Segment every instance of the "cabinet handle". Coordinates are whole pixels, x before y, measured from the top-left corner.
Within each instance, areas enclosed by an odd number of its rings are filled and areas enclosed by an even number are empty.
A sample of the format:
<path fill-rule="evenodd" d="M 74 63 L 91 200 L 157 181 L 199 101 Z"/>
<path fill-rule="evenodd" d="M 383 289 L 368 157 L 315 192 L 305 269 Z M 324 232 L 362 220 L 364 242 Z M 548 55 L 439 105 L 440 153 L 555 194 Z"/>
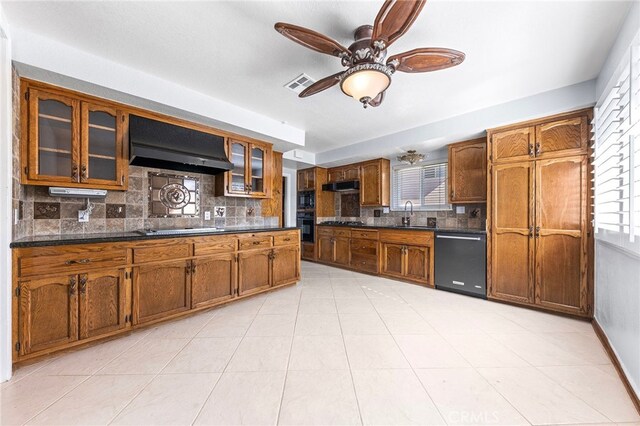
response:
<path fill-rule="evenodd" d="M 529 229 L 529 238 L 533 238 L 534 234 L 534 228 L 532 225 Z"/>
<path fill-rule="evenodd" d="M 75 296 L 76 288 L 76 279 L 73 275 L 70 279 L 69 284 L 70 282 L 69 294 L 73 296 L 74 294 Z"/>
<path fill-rule="evenodd" d="M 187 275 L 191 273 L 191 267 L 192 266 L 188 265 L 186 266 L 185 267 L 185 271 Z"/>
<path fill-rule="evenodd" d="M 191 273 L 194 274 L 196 273 L 196 266 L 194 263 L 191 268 Z"/>
<path fill-rule="evenodd" d="M 534 146 L 533 144 L 529 144 L 529 155 L 530 157 L 534 157 L 535 153 L 534 155 Z"/>
<path fill-rule="evenodd" d="M 541 145 L 538 141 L 538 143 L 536 143 L 536 147 L 535 150 L 536 156 L 542 155 L 541 154 Z"/>
<path fill-rule="evenodd" d="M 291 241 L 291 238 L 287 238 L 289 237 L 285 238 L 284 237 L 283 241 Z"/>
<path fill-rule="evenodd" d="M 536 238 L 539 237 L 540 237 L 540 226 L 537 226 L 535 230 L 536 232 Z"/>
<path fill-rule="evenodd" d="M 254 245 L 258 245 L 262 243 L 259 241 L 253 241 L 252 244 Z"/>
<path fill-rule="evenodd" d="M 78 167 L 75 163 L 72 167 L 72 169 L 71 176 L 73 180 L 77 181 L 78 179 Z"/>
<path fill-rule="evenodd" d="M 75 260 L 69 260 L 65 261 L 66 266 L 67 265 L 82 264 L 87 264 L 91 262 L 91 260 L 86 258 L 85 259 Z"/>
<path fill-rule="evenodd" d="M 82 275 L 80 278 L 80 285 L 79 290 L 80 294 L 84 294 L 86 293 L 87 277 L 86 275 Z"/>
<path fill-rule="evenodd" d="M 81 167 L 81 181 L 85 181 L 87 178 L 87 166 L 83 164 Z"/>
<path fill-rule="evenodd" d="M 453 199 L 455 198 L 455 192 L 453 189 L 450 194 L 450 198 Z"/>

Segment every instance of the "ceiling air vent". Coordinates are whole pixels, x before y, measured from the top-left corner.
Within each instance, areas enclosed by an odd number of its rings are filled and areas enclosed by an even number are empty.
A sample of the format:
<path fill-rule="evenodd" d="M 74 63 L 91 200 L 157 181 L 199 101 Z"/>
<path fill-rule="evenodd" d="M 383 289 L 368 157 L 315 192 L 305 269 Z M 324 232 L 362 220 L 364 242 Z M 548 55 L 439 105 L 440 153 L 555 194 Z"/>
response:
<path fill-rule="evenodd" d="M 314 83 L 316 83 L 314 79 L 304 73 L 302 73 L 294 79 L 285 85 L 285 87 L 293 91 L 298 94 L 299 94 L 305 89 Z"/>

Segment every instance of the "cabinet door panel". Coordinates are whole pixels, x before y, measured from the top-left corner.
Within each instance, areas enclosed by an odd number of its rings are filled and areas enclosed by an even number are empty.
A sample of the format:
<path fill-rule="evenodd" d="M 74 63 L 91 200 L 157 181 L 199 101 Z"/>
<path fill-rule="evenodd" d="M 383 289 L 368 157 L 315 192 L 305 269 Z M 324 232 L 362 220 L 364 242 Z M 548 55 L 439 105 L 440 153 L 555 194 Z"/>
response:
<path fill-rule="evenodd" d="M 403 251 L 404 246 L 395 244 L 382 243 L 382 259 L 381 274 L 386 275 L 401 277 L 403 276 L 405 269 L 404 265 L 405 261 L 404 250 Z"/>
<path fill-rule="evenodd" d="M 229 193 L 245 194 L 248 190 L 247 183 L 247 173 L 249 150 L 248 144 L 244 142 L 231 139 L 229 143 L 230 160 L 234 167 L 229 174 L 229 180 L 227 189 Z"/>
<path fill-rule="evenodd" d="M 192 307 L 195 308 L 215 304 L 228 299 L 232 298 L 235 294 L 237 282 L 236 277 L 236 255 L 233 253 L 229 253 L 210 257 L 193 260 L 193 268 L 191 288 L 192 294 Z"/>
<path fill-rule="evenodd" d="M 486 141 L 480 140 L 479 142 L 471 143 L 463 143 L 451 145 L 449 150 L 450 202 L 454 203 L 459 202 L 481 202 L 486 201 L 486 171 L 487 167 L 486 148 Z"/>
<path fill-rule="evenodd" d="M 534 148 L 534 141 L 535 129 L 531 127 L 523 127 L 525 128 L 514 129 L 496 132 L 491 135 L 492 162 L 513 161 L 521 161 L 533 158 Z"/>
<path fill-rule="evenodd" d="M 64 345 L 78 340 L 78 313 L 77 276 L 62 276 L 31 280 L 20 283 L 19 330 L 20 354 L 24 355 Z"/>
<path fill-rule="evenodd" d="M 79 183 L 79 133 L 80 113 L 78 101 L 67 97 L 34 89 L 29 89 L 29 103 L 28 168 L 29 179 L 63 183 Z"/>
<path fill-rule="evenodd" d="M 334 254 L 334 249 L 333 236 L 318 236 L 318 257 L 319 261 L 324 262 L 334 262 L 335 257 Z"/>
<path fill-rule="evenodd" d="M 340 182 L 344 180 L 344 176 L 343 171 L 342 169 L 330 169 L 328 172 L 328 181 L 329 183 Z"/>
<path fill-rule="evenodd" d="M 298 281 L 300 276 L 299 265 L 299 250 L 298 246 L 288 246 L 286 247 L 276 248 L 273 252 L 273 279 L 272 286 L 278 286 Z"/>
<path fill-rule="evenodd" d="M 343 265 L 349 265 L 350 257 L 350 242 L 349 238 L 337 237 L 335 240 L 335 251 L 334 260 L 336 264 Z"/>
<path fill-rule="evenodd" d="M 587 152 L 588 138 L 588 124 L 587 117 L 582 116 L 567 119 L 559 120 L 543 124 L 536 127 L 536 157 L 541 158 L 552 157 L 558 155 L 582 154 Z"/>
<path fill-rule="evenodd" d="M 430 250 L 428 247 L 414 246 L 406 246 L 406 268 L 405 275 L 408 279 L 419 281 L 426 284 L 430 282 Z"/>
<path fill-rule="evenodd" d="M 124 185 L 123 168 L 123 126 L 122 120 L 124 116 L 114 108 L 101 105 L 91 104 L 82 102 L 81 118 L 82 128 L 81 137 L 82 141 L 81 150 L 81 158 L 80 181 L 84 183 L 105 184 L 120 186 Z"/>
<path fill-rule="evenodd" d="M 238 279 L 239 295 L 244 295 L 260 291 L 269 288 L 271 284 L 270 275 L 270 266 L 271 262 L 269 254 L 271 250 L 256 250 L 240 253 L 239 252 L 238 271 Z"/>
<path fill-rule="evenodd" d="M 380 167 L 379 163 L 371 163 L 362 165 L 360 196 L 361 205 L 366 206 L 377 206 L 381 204 L 380 186 L 381 184 Z"/>
<path fill-rule="evenodd" d="M 134 323 L 138 324 L 157 319 L 191 309 L 190 294 L 190 261 L 178 261 L 169 263 L 147 266 L 139 266 L 134 268 L 134 285 L 133 289 L 134 301 Z"/>
<path fill-rule="evenodd" d="M 251 156 L 249 164 L 249 177 L 250 193 L 257 196 L 265 196 L 267 192 L 267 170 L 266 165 L 268 160 L 269 161 L 266 149 L 252 145 L 250 147 Z"/>
<path fill-rule="evenodd" d="M 87 273 L 79 275 L 79 288 L 80 300 L 79 304 L 80 338 L 83 339 L 111 332 L 125 327 L 126 307 L 125 303 L 126 293 L 124 274 L 124 270 L 112 270 Z"/>
<path fill-rule="evenodd" d="M 358 180 L 360 177 L 360 167 L 358 166 L 346 166 L 343 172 L 343 179 L 346 181 Z"/>
<path fill-rule="evenodd" d="M 533 257 L 534 253 L 533 234 L 534 205 L 533 201 L 534 177 L 534 162 L 518 163 L 497 165 L 493 167 L 492 182 L 492 210 L 491 273 L 490 296 L 497 299 L 510 300 L 529 303 L 533 302 Z"/>
<path fill-rule="evenodd" d="M 588 313 L 587 256 L 587 178 L 588 168 L 586 155 L 538 161 L 536 167 L 537 182 L 536 193 L 536 225 L 540 229 L 536 247 L 536 303 L 569 313 L 584 315 Z"/>

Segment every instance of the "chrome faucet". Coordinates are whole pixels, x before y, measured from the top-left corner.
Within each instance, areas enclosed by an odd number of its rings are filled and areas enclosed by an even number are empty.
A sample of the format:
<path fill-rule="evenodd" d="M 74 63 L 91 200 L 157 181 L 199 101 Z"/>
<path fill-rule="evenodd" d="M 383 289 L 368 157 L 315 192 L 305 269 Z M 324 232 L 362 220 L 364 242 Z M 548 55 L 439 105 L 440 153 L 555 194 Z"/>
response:
<path fill-rule="evenodd" d="M 411 207 L 410 210 L 410 214 L 412 217 L 413 213 L 413 205 L 412 201 L 408 200 L 407 200 L 404 206 L 404 215 L 402 219 L 402 225 L 408 227 L 410 226 L 410 216 L 407 215 L 407 207 L 408 203 Z"/>

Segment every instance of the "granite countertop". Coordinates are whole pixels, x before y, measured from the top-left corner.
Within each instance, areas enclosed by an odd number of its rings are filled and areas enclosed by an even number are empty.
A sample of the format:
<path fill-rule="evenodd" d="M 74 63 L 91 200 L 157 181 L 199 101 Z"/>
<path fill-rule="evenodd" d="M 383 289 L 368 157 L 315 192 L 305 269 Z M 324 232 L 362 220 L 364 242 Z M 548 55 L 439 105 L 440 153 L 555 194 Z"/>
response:
<path fill-rule="evenodd" d="M 299 229 L 296 227 L 231 227 L 213 232 L 189 232 L 174 234 L 146 235 L 135 232 L 99 233 L 57 235 L 27 237 L 14 241 L 10 244 L 10 248 L 23 248 L 64 245 L 96 243 L 132 241 L 173 238 L 206 236 L 243 233 L 291 230 Z"/>
<path fill-rule="evenodd" d="M 353 228 L 378 229 L 408 230 L 425 231 L 444 232 L 468 234 L 476 234 L 485 235 L 487 230 L 481 229 L 467 229 L 449 228 L 445 228 L 422 226 L 415 226 L 405 227 L 397 225 L 359 225 L 341 224 L 319 223 L 318 226 L 341 227 Z"/>

